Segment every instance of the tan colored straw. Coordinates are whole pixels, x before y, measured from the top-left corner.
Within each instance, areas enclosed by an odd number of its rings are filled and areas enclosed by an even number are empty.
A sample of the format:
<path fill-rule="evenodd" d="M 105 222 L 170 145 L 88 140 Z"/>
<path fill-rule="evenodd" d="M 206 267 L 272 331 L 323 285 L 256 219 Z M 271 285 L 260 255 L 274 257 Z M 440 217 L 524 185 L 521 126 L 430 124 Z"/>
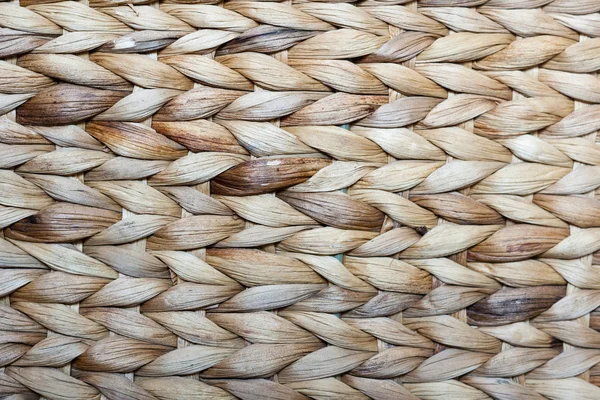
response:
<path fill-rule="evenodd" d="M 0 400 L 301 400 L 600 400 L 600 97 L 600 0 L 254 0 L 1 0 L 0 9 Z"/>

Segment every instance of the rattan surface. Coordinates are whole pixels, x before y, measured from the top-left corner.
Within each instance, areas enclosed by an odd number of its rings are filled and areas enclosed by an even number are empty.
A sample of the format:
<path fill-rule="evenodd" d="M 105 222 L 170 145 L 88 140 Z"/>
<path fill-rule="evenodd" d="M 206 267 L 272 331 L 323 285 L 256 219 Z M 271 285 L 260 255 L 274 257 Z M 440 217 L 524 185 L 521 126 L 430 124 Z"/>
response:
<path fill-rule="evenodd" d="M 85 1 L 15 0 L 0 3 L 0 368 L 0 399 L 88 400 L 297 399 L 335 400 L 542 399 L 600 399 L 600 202 L 600 149 L 596 133 L 600 125 L 600 0 L 491 0 L 241 1 L 185 0 L 149 1 L 93 0 Z"/>

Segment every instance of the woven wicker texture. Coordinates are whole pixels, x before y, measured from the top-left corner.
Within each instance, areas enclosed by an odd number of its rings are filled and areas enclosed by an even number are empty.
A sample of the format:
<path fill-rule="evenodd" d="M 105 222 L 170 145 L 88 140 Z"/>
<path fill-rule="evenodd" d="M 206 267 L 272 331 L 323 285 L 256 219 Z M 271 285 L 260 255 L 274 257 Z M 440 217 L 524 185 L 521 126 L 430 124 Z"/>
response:
<path fill-rule="evenodd" d="M 600 0 L 380 0 L 350 1 L 131 0 L 87 0 L 81 1 L 11 0 L 0 6 L 0 399 L 109 400 L 275 399 L 356 400 L 600 399 L 600 146 L 596 134 L 600 121 Z"/>

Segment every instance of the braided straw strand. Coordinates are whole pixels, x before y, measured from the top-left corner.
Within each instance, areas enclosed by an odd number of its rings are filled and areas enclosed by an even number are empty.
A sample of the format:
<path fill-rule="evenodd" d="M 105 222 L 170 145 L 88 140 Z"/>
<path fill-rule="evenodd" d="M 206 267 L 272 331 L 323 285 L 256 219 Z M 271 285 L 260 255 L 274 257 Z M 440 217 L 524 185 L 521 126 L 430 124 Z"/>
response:
<path fill-rule="evenodd" d="M 600 398 L 600 137 L 600 1 L 588 0 L 267 0 L 9 0 L 0 2 L 0 400 L 369 400 L 513 400 L 594 400 Z"/>

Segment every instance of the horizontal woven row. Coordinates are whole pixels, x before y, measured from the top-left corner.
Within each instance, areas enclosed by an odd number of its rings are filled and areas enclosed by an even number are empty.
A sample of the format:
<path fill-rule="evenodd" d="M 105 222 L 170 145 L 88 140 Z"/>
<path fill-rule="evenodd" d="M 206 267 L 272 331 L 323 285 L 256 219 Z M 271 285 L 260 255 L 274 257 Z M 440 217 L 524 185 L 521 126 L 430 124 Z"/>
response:
<path fill-rule="evenodd" d="M 136 0 L 13 0 L 0 2 L 0 400 L 198 400 L 202 399 L 281 400 L 463 400 L 594 400 L 600 398 L 600 106 L 600 1 L 591 0 L 372 0 L 356 1 Z"/>

